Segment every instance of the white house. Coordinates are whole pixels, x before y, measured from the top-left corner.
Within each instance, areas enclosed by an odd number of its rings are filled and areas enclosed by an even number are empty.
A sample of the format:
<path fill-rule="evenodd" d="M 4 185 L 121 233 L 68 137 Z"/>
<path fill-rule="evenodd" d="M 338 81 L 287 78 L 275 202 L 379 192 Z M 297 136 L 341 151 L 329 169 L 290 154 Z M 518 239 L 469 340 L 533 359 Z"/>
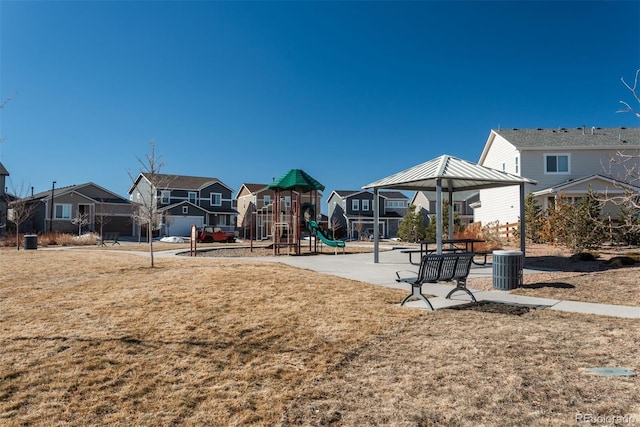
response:
<path fill-rule="evenodd" d="M 638 191 L 637 182 L 623 182 L 628 179 L 623 168 L 609 160 L 618 158 L 618 153 L 635 154 L 634 163 L 640 168 L 640 128 L 578 128 L 541 129 L 507 129 L 491 130 L 478 164 L 528 178 L 538 182 L 537 186 L 526 184 L 525 193 L 531 192 L 541 207 L 545 210 L 560 193 L 566 197 L 580 198 L 591 189 L 600 194 L 614 195 L 623 193 L 621 186 Z M 480 190 L 480 197 L 478 202 L 474 204 L 474 220 L 485 224 L 496 220 L 503 224 L 517 222 L 519 218 L 519 187 L 514 186 Z M 605 210 L 616 211 L 609 206 Z"/>

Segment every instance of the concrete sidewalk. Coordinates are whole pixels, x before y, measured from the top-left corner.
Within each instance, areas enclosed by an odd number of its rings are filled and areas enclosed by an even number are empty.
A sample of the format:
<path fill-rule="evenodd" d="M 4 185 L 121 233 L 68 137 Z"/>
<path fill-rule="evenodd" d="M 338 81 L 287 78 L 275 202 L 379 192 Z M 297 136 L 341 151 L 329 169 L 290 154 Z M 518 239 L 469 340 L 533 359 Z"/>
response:
<path fill-rule="evenodd" d="M 379 263 L 373 263 L 373 253 L 327 255 L 317 256 L 285 256 L 260 258 L 261 261 L 281 262 L 285 264 L 318 272 L 387 287 L 403 289 L 410 293 L 410 289 L 408 285 L 395 282 L 396 272 L 403 270 L 416 272 L 419 267 L 408 263 L 408 254 L 402 254 L 398 249 L 379 252 Z M 554 310 L 628 318 L 640 318 L 640 307 L 590 303 L 523 296 L 512 294 L 507 291 L 494 290 L 484 291 L 470 289 L 478 301 L 486 301 L 549 308 Z M 427 284 L 424 293 L 437 296 L 429 299 L 436 310 L 442 308 L 469 303 L 470 297 L 462 292 L 455 293 L 450 300 L 444 298 L 453 286 L 442 284 Z M 489 262 L 486 266 L 472 265 L 469 277 L 492 277 L 492 266 Z M 413 308 L 428 309 L 427 305 L 421 301 L 411 301 L 404 306 Z M 540 273 L 540 270 L 532 270 L 525 268 L 523 274 Z"/>

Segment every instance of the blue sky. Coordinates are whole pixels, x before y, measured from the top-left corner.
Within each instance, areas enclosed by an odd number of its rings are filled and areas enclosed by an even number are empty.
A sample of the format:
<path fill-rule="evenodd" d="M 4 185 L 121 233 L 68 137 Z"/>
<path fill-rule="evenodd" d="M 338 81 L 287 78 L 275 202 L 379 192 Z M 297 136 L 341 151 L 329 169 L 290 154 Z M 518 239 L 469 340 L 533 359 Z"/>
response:
<path fill-rule="evenodd" d="M 632 82 L 640 63 L 640 2 L 506 2 L 399 2 L 333 1 L 329 2 L 99 1 L 0 1 L 0 98 L 16 95 L 0 112 L 0 160 L 10 172 L 13 185 L 46 191 L 55 179 L 57 187 L 91 181 L 125 197 L 133 176 L 141 170 L 137 158 L 144 158 L 153 139 L 164 163 L 163 173 L 217 177 L 236 191 L 242 183 L 267 183 L 293 168 L 302 168 L 327 187 L 325 197 L 333 190 L 358 189 L 373 181 L 446 153 L 476 162 L 492 128 L 613 127 L 639 125 L 634 115 L 616 113 L 622 101 L 635 102 L 620 78 Z"/>

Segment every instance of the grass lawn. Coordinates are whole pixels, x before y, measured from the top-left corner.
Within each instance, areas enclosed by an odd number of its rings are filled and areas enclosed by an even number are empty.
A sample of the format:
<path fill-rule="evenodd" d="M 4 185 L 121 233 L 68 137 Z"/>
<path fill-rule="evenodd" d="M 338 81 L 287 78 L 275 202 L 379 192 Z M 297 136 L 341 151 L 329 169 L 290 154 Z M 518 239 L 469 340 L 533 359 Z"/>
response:
<path fill-rule="evenodd" d="M 576 425 L 576 414 L 606 417 L 628 416 L 640 423 L 639 377 L 599 377 L 587 371 L 589 367 L 626 367 L 640 374 L 640 320 L 562 313 L 549 310 L 530 310 L 519 316 L 470 310 L 419 311 L 397 306 L 407 291 L 374 286 L 274 263 L 228 258 L 156 259 L 156 268 L 150 268 L 148 259 L 125 253 L 86 250 L 30 251 L 0 248 L 0 425 L 190 425 L 354 425 L 424 426 L 429 425 Z"/>

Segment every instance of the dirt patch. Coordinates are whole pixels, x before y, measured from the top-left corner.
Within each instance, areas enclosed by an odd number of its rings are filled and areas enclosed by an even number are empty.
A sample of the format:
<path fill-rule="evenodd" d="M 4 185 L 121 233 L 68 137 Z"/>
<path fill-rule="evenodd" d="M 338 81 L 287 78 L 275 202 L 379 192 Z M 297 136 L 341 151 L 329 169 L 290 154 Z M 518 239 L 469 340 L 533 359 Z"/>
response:
<path fill-rule="evenodd" d="M 457 310 L 463 310 L 499 314 L 521 316 L 529 312 L 533 308 L 528 306 L 514 304 L 510 304 L 487 301 L 479 301 L 481 302 L 472 303 L 449 307 L 446 309 Z"/>

